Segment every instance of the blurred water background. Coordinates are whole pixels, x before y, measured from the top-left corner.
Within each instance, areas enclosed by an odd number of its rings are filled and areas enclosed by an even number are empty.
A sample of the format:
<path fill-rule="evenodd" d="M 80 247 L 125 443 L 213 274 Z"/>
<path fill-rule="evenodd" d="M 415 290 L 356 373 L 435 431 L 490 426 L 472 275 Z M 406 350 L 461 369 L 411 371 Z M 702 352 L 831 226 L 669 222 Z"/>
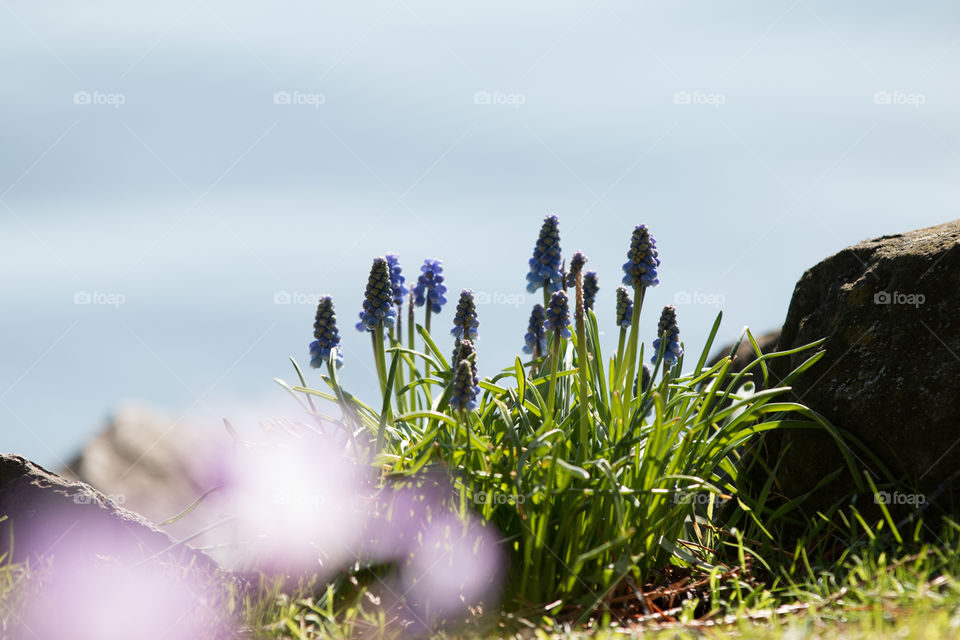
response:
<path fill-rule="evenodd" d="M 652 340 L 660 306 L 676 302 L 687 352 L 698 352 L 720 306 L 726 315 L 719 342 L 731 341 L 745 324 L 761 332 L 780 325 L 798 276 L 827 255 L 858 240 L 955 219 L 960 161 L 960 5 L 947 1 L 911 5 L 871 1 L 629 2 L 625 1 L 448 3 L 423 0 L 255 3 L 206 0 L 157 3 L 0 0 L 0 224 L 3 312 L 0 363 L 1 447 L 54 467 L 64 464 L 122 398 L 139 398 L 215 428 L 221 417 L 265 413 L 293 404 L 271 378 L 292 378 L 288 355 L 306 365 L 316 295 L 333 294 L 345 339 L 345 383 L 369 398 L 376 389 L 368 337 L 353 330 L 371 257 L 395 250 L 410 277 L 426 256 L 444 259 L 451 302 L 434 325 L 443 345 L 459 288 L 470 287 L 480 296 L 480 370 L 486 376 L 511 363 L 520 349 L 530 306 L 540 297 L 524 294 L 526 266 L 544 213 L 558 213 L 566 255 L 582 248 L 601 277 L 598 310 L 610 349 L 614 344 L 613 299 L 633 224 L 647 223 L 660 244 L 662 285 L 648 294 L 642 326 Z"/>

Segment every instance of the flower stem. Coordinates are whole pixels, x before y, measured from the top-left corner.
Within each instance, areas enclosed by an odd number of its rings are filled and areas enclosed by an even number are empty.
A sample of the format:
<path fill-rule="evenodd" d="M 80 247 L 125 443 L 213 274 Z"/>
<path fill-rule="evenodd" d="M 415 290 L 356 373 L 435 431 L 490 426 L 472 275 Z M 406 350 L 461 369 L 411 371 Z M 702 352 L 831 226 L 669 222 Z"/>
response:
<path fill-rule="evenodd" d="M 405 410 L 405 400 L 401 391 L 405 386 L 405 368 L 403 365 L 403 355 L 397 351 L 397 357 L 401 358 L 399 365 L 396 371 L 396 382 L 394 387 L 398 407 L 403 413 Z M 390 346 L 393 348 L 402 348 L 402 330 L 400 322 L 400 313 L 398 313 L 396 326 L 391 328 L 389 333 L 390 339 Z"/>
<path fill-rule="evenodd" d="M 557 331 L 553 331 L 553 342 L 550 347 L 551 351 L 551 367 L 549 379 L 547 406 L 547 414 L 545 422 L 546 426 L 552 425 L 554 421 L 554 415 L 556 384 L 557 373 L 559 364 L 561 348 L 563 345 L 563 339 Z"/>
<path fill-rule="evenodd" d="M 578 402 L 580 410 L 580 440 L 577 459 L 582 462 L 586 451 L 590 420 L 589 416 L 590 398 L 590 391 L 588 383 L 588 372 L 589 360 L 585 328 L 582 274 L 577 273 L 576 282 L 576 304 L 575 317 L 577 342 L 576 347 L 577 353 L 579 384 L 580 388 Z"/>
<path fill-rule="evenodd" d="M 624 360 L 624 349 L 626 338 L 626 328 L 621 327 L 619 333 L 618 347 L 616 352 L 615 369 L 618 380 L 619 378 Z"/>
<path fill-rule="evenodd" d="M 627 373 L 623 396 L 625 400 L 624 405 L 628 407 L 634 397 L 633 392 L 633 383 L 636 369 L 637 359 L 637 345 L 639 337 L 639 319 L 642 307 L 645 287 L 634 287 L 634 295 L 635 301 L 633 313 L 631 320 L 631 326 L 627 356 L 628 360 Z"/>
<path fill-rule="evenodd" d="M 430 334 L 431 320 L 431 307 L 428 299 L 426 307 L 426 312 L 424 328 L 428 334 Z M 424 378 L 428 378 L 430 374 L 430 365 L 428 361 L 425 365 L 424 374 Z M 428 348 L 425 340 L 424 343 L 424 352 L 428 353 Z M 426 387 L 429 397 L 429 384 Z"/>
<path fill-rule="evenodd" d="M 408 303 L 408 318 L 407 324 L 408 342 L 410 351 L 415 351 L 414 308 L 412 293 Z M 416 375 L 415 357 L 410 365 L 410 379 L 411 383 L 415 381 Z M 419 405 L 418 397 L 415 392 L 412 395 L 412 405 Z"/>
<path fill-rule="evenodd" d="M 373 347 L 376 363 L 377 371 L 380 383 L 381 394 L 381 398 L 386 390 L 386 371 L 384 347 L 384 333 L 382 323 L 371 333 L 373 343 Z"/>

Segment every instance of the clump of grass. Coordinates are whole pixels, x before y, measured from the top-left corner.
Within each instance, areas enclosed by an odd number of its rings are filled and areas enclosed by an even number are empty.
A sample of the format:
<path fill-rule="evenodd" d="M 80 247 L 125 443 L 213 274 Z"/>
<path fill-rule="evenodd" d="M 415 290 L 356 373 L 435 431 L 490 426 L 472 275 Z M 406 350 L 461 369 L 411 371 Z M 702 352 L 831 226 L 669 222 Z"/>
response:
<path fill-rule="evenodd" d="M 543 290 L 542 311 L 534 310 L 526 341 L 532 360 L 518 357 L 490 379 L 476 378 L 478 320 L 469 289 L 462 292 L 453 329 L 453 362 L 428 324 L 446 298 L 434 297 L 426 310 L 425 325 L 415 324 L 414 300 L 426 301 L 422 292 L 413 297 L 405 315 L 396 277 L 402 278 L 397 257 L 375 259 L 358 330 L 370 333 L 382 396 L 374 407 L 344 391 L 337 374 L 339 358 L 326 357 L 325 390 L 308 386 L 298 367 L 301 384 L 290 388 L 319 417 L 312 400 L 319 397 L 340 407 L 339 424 L 356 438 L 357 450 L 381 470 L 383 485 L 442 473 L 449 481 L 455 505 L 463 518 L 474 511 L 498 529 L 509 564 L 503 603 L 507 610 L 537 609 L 585 620 L 604 610 L 611 591 L 625 584 L 642 585 L 651 571 L 672 564 L 695 568 L 716 583 L 754 555 L 744 542 L 745 535 L 773 538 L 750 505 L 761 506 L 769 485 L 758 495 L 744 495 L 737 454 L 762 433 L 782 426 L 832 429 L 825 421 L 802 405 L 781 399 L 792 381 L 820 358 L 819 342 L 786 352 L 762 355 L 748 330 L 742 335 L 756 347 L 758 360 L 748 369 L 733 376 L 729 356 L 708 367 L 707 358 L 721 322 L 720 313 L 694 365 L 686 367 L 674 308 L 665 308 L 647 368 L 639 321 L 646 289 L 658 285 L 659 254 L 649 229 L 639 224 L 630 241 L 617 310 L 605 321 L 619 329 L 618 349 L 605 358 L 600 338 L 600 321 L 592 306 L 599 277 L 590 272 L 590 305 L 585 304 L 582 252 L 572 256 L 570 272 L 562 269 L 558 218 L 547 216 L 531 260 L 527 291 Z M 765 378 L 769 360 L 803 352 L 810 356 L 776 387 L 757 391 L 746 376 L 752 370 Z M 742 526 L 732 536 L 713 523 L 721 502 Z M 434 273 L 440 263 L 428 260 L 423 273 Z M 408 317 L 406 337 L 395 320 Z M 322 310 L 329 323 L 329 302 Z"/>

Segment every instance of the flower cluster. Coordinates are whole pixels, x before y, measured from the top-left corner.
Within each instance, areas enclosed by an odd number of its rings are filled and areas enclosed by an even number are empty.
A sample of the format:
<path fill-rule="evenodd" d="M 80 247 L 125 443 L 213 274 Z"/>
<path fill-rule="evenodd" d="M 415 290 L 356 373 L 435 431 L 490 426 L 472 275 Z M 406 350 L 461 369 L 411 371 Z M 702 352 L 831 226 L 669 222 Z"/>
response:
<path fill-rule="evenodd" d="M 628 260 L 622 267 L 625 274 L 622 281 L 624 285 L 631 286 L 635 288 L 653 287 L 659 284 L 657 269 L 660 264 L 655 240 L 646 226 L 641 224 L 636 226 L 633 232 L 627 256 Z"/>
<path fill-rule="evenodd" d="M 545 217 L 529 266 L 527 290 L 532 293 L 542 288 L 547 302 L 532 306 L 522 351 L 537 358 L 547 353 L 549 332 L 554 334 L 553 343 L 572 338 L 570 299 L 566 290 L 575 286 L 584 310 L 594 310 L 599 289 L 597 272 L 584 270 L 588 259 L 580 250 L 574 253 L 565 272 L 561 254 L 558 217 L 552 214 Z M 413 327 L 414 307 L 427 306 L 426 327 L 429 332 L 431 313 L 439 313 L 447 301 L 441 260 L 427 258 L 421 267 L 416 283 L 408 288 L 397 255 L 391 253 L 374 259 L 370 270 L 357 329 L 382 335 L 382 328 L 398 327 L 398 310 L 402 310 L 404 299 L 409 296 L 409 318 Z M 451 407 L 464 411 L 476 408 L 479 389 L 475 341 L 479 325 L 476 301 L 471 290 L 465 289 L 460 292 L 450 333 L 456 339 L 451 364 Z M 620 344 L 623 349 L 627 329 L 632 326 L 642 304 L 644 288 L 659 285 L 657 270 L 660 264 L 655 240 L 645 225 L 637 225 L 633 230 L 621 287 L 616 288 L 616 324 L 621 329 Z M 314 327 L 314 340 L 309 346 L 311 367 L 318 368 L 324 365 L 342 366 L 341 338 L 331 297 L 325 296 L 319 300 Z M 656 365 L 662 357 L 666 369 L 676 365 L 683 355 L 675 308 L 667 305 L 663 310 L 652 346 L 655 353 L 651 361 Z M 651 386 L 651 368 L 644 364 L 631 383 L 643 392 Z M 373 340 L 382 390 L 387 386 L 384 380 L 385 354 L 383 341 Z M 627 354 L 637 353 L 637 331 L 631 331 Z M 578 344 L 578 359 L 586 358 L 584 345 Z M 630 286 L 637 290 L 637 310 L 631 297 Z M 634 354 L 628 378 L 634 378 L 636 359 Z M 431 375 L 428 362 L 425 378 Z"/>
<path fill-rule="evenodd" d="M 458 363 L 464 360 L 470 362 L 473 379 L 473 384 L 478 387 L 479 381 L 477 366 L 476 350 L 472 341 L 465 339 L 463 340 L 458 340 L 453 351 L 452 363 L 453 373 L 456 374 L 456 370 Z"/>
<path fill-rule="evenodd" d="M 373 262 L 366 287 L 363 309 L 359 314 L 360 322 L 356 324 L 357 331 L 372 331 L 381 326 L 390 327 L 394 326 L 397 315 L 396 311 L 393 307 L 392 286 L 390 276 L 390 270 L 386 259 L 382 257 L 376 257 Z"/>
<path fill-rule="evenodd" d="M 455 314 L 454 326 L 450 333 L 457 339 L 465 338 L 471 340 L 475 340 L 478 335 L 477 329 L 479 325 L 475 301 L 472 291 L 465 289 L 461 291 Z"/>
<path fill-rule="evenodd" d="M 428 310 L 434 313 L 439 313 L 446 302 L 445 294 L 447 290 L 444 284 L 442 261 L 427 258 L 421 268 L 421 274 L 418 278 L 416 285 L 411 288 L 414 298 L 414 304 L 418 307 L 428 304 Z"/>
<path fill-rule="evenodd" d="M 530 270 L 527 276 L 527 291 L 533 293 L 543 287 L 550 293 L 560 290 L 563 284 L 563 278 L 558 216 L 552 214 L 545 217 L 532 257 L 529 261 Z"/>
<path fill-rule="evenodd" d="M 522 352 L 536 356 L 546 354 L 546 332 L 544 328 L 544 307 L 540 304 L 536 304 L 533 308 L 529 319 L 528 330 L 524 338 L 525 344 Z"/>
<path fill-rule="evenodd" d="M 544 328 L 549 331 L 556 331 L 557 337 L 570 338 L 572 334 L 569 328 L 570 323 L 569 310 L 569 300 L 565 291 L 561 290 L 552 294 L 549 306 L 545 313 Z"/>
<path fill-rule="evenodd" d="M 453 382 L 453 389 L 449 404 L 455 409 L 463 411 L 471 411 L 477 407 L 477 403 L 476 399 L 479 392 L 479 387 L 474 381 L 475 379 L 471 364 L 468 360 L 460 360 L 456 367 Z"/>
<path fill-rule="evenodd" d="M 595 304 L 596 296 L 599 290 L 597 272 L 591 271 L 584 274 L 583 279 L 584 309 L 589 310 L 593 309 Z"/>
<path fill-rule="evenodd" d="M 678 362 L 679 357 L 684 353 L 679 340 L 679 330 L 676 315 L 676 310 L 674 306 L 668 304 L 662 311 L 658 325 L 658 336 L 652 344 L 655 353 L 651 360 L 655 364 L 663 347 L 663 358 L 666 366 L 671 367 Z"/>
<path fill-rule="evenodd" d="M 309 344 L 310 360 L 310 367 L 319 368 L 326 362 L 331 362 L 331 357 L 338 368 L 343 365 L 343 356 L 339 347 L 340 343 L 340 337 L 337 325 L 335 312 L 331 296 L 326 296 L 319 299 L 314 326 L 314 334 L 315 340 Z"/>
<path fill-rule="evenodd" d="M 577 251 L 571 259 L 570 267 L 566 275 L 566 287 L 571 288 L 575 286 L 577 279 L 581 273 L 584 266 L 587 261 L 586 256 L 581 251 Z"/>
<path fill-rule="evenodd" d="M 394 305 L 398 307 L 402 306 L 404 296 L 409 292 L 405 284 L 405 278 L 402 274 L 402 270 L 400 265 L 398 255 L 390 253 L 384 256 L 388 264 Z"/>
<path fill-rule="evenodd" d="M 616 321 L 618 326 L 625 329 L 630 327 L 632 321 L 633 311 L 633 302 L 627 290 L 622 286 L 617 288 Z"/>

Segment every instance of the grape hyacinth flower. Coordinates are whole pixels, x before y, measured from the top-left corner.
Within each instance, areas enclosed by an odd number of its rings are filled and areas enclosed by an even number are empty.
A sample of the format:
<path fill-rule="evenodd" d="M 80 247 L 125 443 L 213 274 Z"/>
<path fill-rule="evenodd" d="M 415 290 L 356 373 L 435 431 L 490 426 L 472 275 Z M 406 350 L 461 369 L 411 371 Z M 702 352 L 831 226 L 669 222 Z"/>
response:
<path fill-rule="evenodd" d="M 658 337 L 652 343 L 655 353 L 650 362 L 656 364 L 659 353 L 663 344 L 663 358 L 666 367 L 671 367 L 677 363 L 679 358 L 684 353 L 679 340 L 679 330 L 676 315 L 676 310 L 673 305 L 664 306 L 658 325 Z"/>
<path fill-rule="evenodd" d="M 619 327 L 626 329 L 630 327 L 633 314 L 633 303 L 631 298 L 627 289 L 621 286 L 617 288 L 616 322 Z"/>
<path fill-rule="evenodd" d="M 399 261 L 398 254 L 388 253 L 385 258 L 389 267 L 389 271 L 393 298 L 393 304 L 398 307 L 401 307 L 403 303 L 403 297 L 407 294 L 408 290 L 405 284 L 405 278 L 402 274 L 402 270 Z"/>
<path fill-rule="evenodd" d="M 637 395 L 637 383 L 639 380 L 640 386 L 640 393 L 645 393 L 648 389 L 652 380 L 653 371 L 649 364 L 643 364 L 639 373 L 638 380 L 634 380 L 634 395 Z"/>
<path fill-rule="evenodd" d="M 525 342 L 523 349 L 524 353 L 531 354 L 535 357 L 546 353 L 546 333 L 544 327 L 544 307 L 540 304 L 536 304 L 532 309 L 528 325 L 528 330 L 524 338 Z"/>
<path fill-rule="evenodd" d="M 394 326 L 397 315 L 396 311 L 393 307 L 392 287 L 388 263 L 384 257 L 376 257 L 373 262 L 367 283 L 363 305 L 363 310 L 359 313 L 360 321 L 356 326 L 358 331 L 373 331 L 381 326 L 390 327 Z"/>
<path fill-rule="evenodd" d="M 551 297 L 549 306 L 545 313 L 544 328 L 549 331 L 555 331 L 557 339 L 561 338 L 570 338 L 572 334 L 569 328 L 570 323 L 569 310 L 569 300 L 565 291 L 560 290 L 553 293 Z"/>
<path fill-rule="evenodd" d="M 461 360 L 457 365 L 453 381 L 453 391 L 450 401 L 450 406 L 461 411 L 469 411 L 475 409 L 477 405 L 476 399 L 479 392 L 479 388 L 475 383 L 471 363 L 467 360 Z"/>
<path fill-rule="evenodd" d="M 458 340 L 463 338 L 471 340 L 475 340 L 478 335 L 477 329 L 479 325 L 474 297 L 471 290 L 465 289 L 461 292 L 456 311 L 454 321 L 454 326 L 450 333 Z"/>
<path fill-rule="evenodd" d="M 339 369 L 343 364 L 343 356 L 339 347 L 340 343 L 340 337 L 337 325 L 334 307 L 330 296 L 325 296 L 319 299 L 314 326 L 314 334 L 315 340 L 309 345 L 310 357 L 310 366 L 315 369 L 322 366 L 324 362 L 333 362 Z"/>
<path fill-rule="evenodd" d="M 597 272 L 591 271 L 584 274 L 583 278 L 584 308 L 588 310 L 592 310 L 594 306 L 597 294 L 599 289 L 598 284 Z"/>
<path fill-rule="evenodd" d="M 622 267 L 625 274 L 622 281 L 624 285 L 631 286 L 637 289 L 659 285 L 657 270 L 660 264 L 655 240 L 646 226 L 641 224 L 636 226 L 633 232 L 627 256 L 628 260 Z"/>
<path fill-rule="evenodd" d="M 562 288 L 563 282 L 559 228 L 558 216 L 551 214 L 545 217 L 533 254 L 529 261 L 530 270 L 527 276 L 527 291 L 533 293 L 542 287 L 549 293 L 556 292 Z"/>
<path fill-rule="evenodd" d="M 575 287 L 577 279 L 581 272 L 587 260 L 586 256 L 581 251 L 577 251 L 571 259 L 569 271 L 567 272 L 565 286 L 568 288 Z"/>
<path fill-rule="evenodd" d="M 443 305 L 447 301 L 444 295 L 447 291 L 442 273 L 442 261 L 427 258 L 421 268 L 421 274 L 418 278 L 417 284 L 412 287 L 412 291 L 414 298 L 414 304 L 418 307 L 427 304 L 428 310 L 434 313 L 439 313 Z"/>
<path fill-rule="evenodd" d="M 467 339 L 457 341 L 454 350 L 451 362 L 454 364 L 452 373 L 456 374 L 456 364 L 464 360 L 470 362 L 474 385 L 478 386 L 479 382 L 477 365 L 476 350 L 474 344 Z"/>

